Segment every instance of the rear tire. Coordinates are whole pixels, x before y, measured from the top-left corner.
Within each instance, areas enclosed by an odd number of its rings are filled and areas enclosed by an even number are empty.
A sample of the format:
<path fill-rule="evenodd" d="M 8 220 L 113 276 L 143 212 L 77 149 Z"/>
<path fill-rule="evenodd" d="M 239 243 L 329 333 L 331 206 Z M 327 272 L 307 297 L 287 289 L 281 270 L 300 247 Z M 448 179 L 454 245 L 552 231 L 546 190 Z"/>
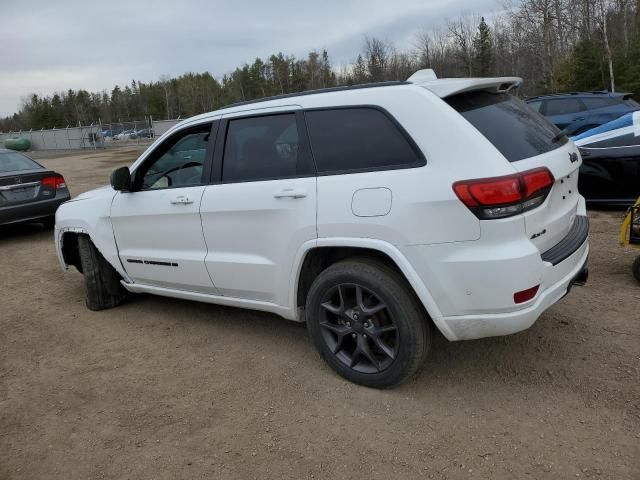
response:
<path fill-rule="evenodd" d="M 309 334 L 321 356 L 338 374 L 353 382 L 375 388 L 386 388 L 394 386 L 416 374 L 423 365 L 431 344 L 431 324 L 423 308 L 407 283 L 398 273 L 383 262 L 369 259 L 353 259 L 339 262 L 322 271 L 312 285 L 306 300 L 306 317 Z"/>
<path fill-rule="evenodd" d="M 84 276 L 85 290 L 85 302 L 88 309 L 96 311 L 114 307 L 120 304 L 127 297 L 127 292 L 120 283 L 120 276 L 112 266 L 106 261 L 102 255 L 96 248 L 88 236 L 84 235 L 80 235 L 78 239 L 78 246 L 81 265 Z"/>

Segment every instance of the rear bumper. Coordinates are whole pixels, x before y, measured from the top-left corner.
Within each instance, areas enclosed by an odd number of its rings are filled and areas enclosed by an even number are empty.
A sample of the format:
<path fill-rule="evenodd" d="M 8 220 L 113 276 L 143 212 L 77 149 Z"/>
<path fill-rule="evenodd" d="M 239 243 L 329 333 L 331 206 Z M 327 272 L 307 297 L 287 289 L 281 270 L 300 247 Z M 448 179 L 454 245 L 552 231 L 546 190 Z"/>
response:
<path fill-rule="evenodd" d="M 40 201 L 4 207 L 0 207 L 0 225 L 29 222 L 46 219 L 54 216 L 57 209 L 61 204 L 70 199 L 70 195 L 68 191 L 66 193 L 58 192 L 54 198 Z"/>
<path fill-rule="evenodd" d="M 529 328 L 544 311 L 564 296 L 573 285 L 584 283 L 587 275 L 586 264 L 589 251 L 588 228 L 584 199 L 580 198 L 574 223 L 565 237 L 551 249 L 541 253 L 526 233 L 524 219 L 518 218 L 491 221 L 483 225 L 482 238 L 476 241 L 431 245 L 417 245 L 406 248 L 403 253 L 415 267 L 418 275 L 430 293 L 436 308 L 430 311 L 432 319 L 446 338 L 453 341 L 511 334 Z M 514 303 L 514 293 L 529 289 L 535 286 L 539 286 L 536 296 L 521 304 Z"/>
<path fill-rule="evenodd" d="M 567 294 L 573 285 L 580 285 L 585 283 L 588 276 L 587 262 L 589 251 L 589 246 L 586 240 L 582 246 L 562 262 L 554 266 L 549 264 L 545 264 L 544 281 L 541 288 L 545 288 L 526 308 L 512 312 L 493 314 L 467 315 L 444 317 L 440 319 L 455 336 L 449 340 L 463 340 L 506 335 L 518 332 L 527 329 L 532 326 L 542 313 Z"/>

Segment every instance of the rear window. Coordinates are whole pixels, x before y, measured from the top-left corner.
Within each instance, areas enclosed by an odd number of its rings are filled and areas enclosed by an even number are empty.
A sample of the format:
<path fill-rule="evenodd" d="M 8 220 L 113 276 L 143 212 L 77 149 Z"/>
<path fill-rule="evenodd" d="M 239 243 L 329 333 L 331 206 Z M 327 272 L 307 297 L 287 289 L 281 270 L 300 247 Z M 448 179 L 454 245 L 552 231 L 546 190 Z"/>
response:
<path fill-rule="evenodd" d="M 5 172 L 36 169 L 40 169 L 41 166 L 29 158 L 21 154 L 11 152 L 9 153 L 0 153 L 0 172 Z"/>
<path fill-rule="evenodd" d="M 583 98 L 582 100 L 585 105 L 588 109 L 594 109 L 612 106 L 618 105 L 621 103 L 619 99 L 603 97 L 598 97 L 596 98 Z"/>
<path fill-rule="evenodd" d="M 479 131 L 511 162 L 539 155 L 553 150 L 566 143 L 568 139 L 564 136 L 554 141 L 560 130 L 522 101 L 511 95 L 504 93 L 494 93 L 478 91 L 460 94 L 443 99 L 457 111 Z"/>
<path fill-rule="evenodd" d="M 549 100 L 545 102 L 545 115 L 550 116 L 571 114 L 579 112 L 583 110 L 583 106 L 579 100 L 574 98 L 568 98 L 564 99 L 559 99 Z"/>
<path fill-rule="evenodd" d="M 330 173 L 401 168 L 423 165 L 424 160 L 421 154 L 389 116 L 380 110 L 368 107 L 358 107 L 309 111 L 305 112 L 312 149 L 319 173 Z"/>

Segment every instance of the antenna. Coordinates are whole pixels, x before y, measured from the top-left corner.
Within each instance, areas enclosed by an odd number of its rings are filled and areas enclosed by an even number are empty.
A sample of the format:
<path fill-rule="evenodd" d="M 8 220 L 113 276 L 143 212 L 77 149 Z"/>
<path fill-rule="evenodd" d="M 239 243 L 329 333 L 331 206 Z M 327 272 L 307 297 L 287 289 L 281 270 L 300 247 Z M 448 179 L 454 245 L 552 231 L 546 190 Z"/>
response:
<path fill-rule="evenodd" d="M 433 69 L 422 69 L 417 71 L 408 78 L 406 82 L 416 83 L 414 84 L 422 83 L 430 81 L 437 80 L 437 76 Z"/>

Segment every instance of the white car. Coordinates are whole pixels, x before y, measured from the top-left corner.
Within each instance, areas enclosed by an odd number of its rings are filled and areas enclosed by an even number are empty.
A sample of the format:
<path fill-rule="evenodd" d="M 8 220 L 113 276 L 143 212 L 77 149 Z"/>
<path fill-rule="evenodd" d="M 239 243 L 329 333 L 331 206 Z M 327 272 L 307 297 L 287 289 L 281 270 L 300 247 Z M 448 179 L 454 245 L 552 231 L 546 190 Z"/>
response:
<path fill-rule="evenodd" d="M 55 236 L 57 252 L 63 267 L 74 266 L 85 275 L 87 307 L 94 310 L 116 306 L 132 291 L 272 312 L 291 320 L 305 322 L 316 347 L 331 367 L 350 380 L 373 387 L 393 386 L 418 371 L 430 348 L 433 325 L 450 341 L 509 334 L 526 329 L 576 283 L 583 284 L 587 277 L 588 227 L 584 200 L 576 189 L 581 158 L 576 147 L 554 126 L 508 92 L 522 82 L 520 78 L 436 79 L 432 71 L 422 70 L 406 81 L 343 87 L 248 102 L 185 120 L 160 137 L 132 166 L 113 171 L 111 185 L 88 192 L 64 204 L 57 210 Z"/>

